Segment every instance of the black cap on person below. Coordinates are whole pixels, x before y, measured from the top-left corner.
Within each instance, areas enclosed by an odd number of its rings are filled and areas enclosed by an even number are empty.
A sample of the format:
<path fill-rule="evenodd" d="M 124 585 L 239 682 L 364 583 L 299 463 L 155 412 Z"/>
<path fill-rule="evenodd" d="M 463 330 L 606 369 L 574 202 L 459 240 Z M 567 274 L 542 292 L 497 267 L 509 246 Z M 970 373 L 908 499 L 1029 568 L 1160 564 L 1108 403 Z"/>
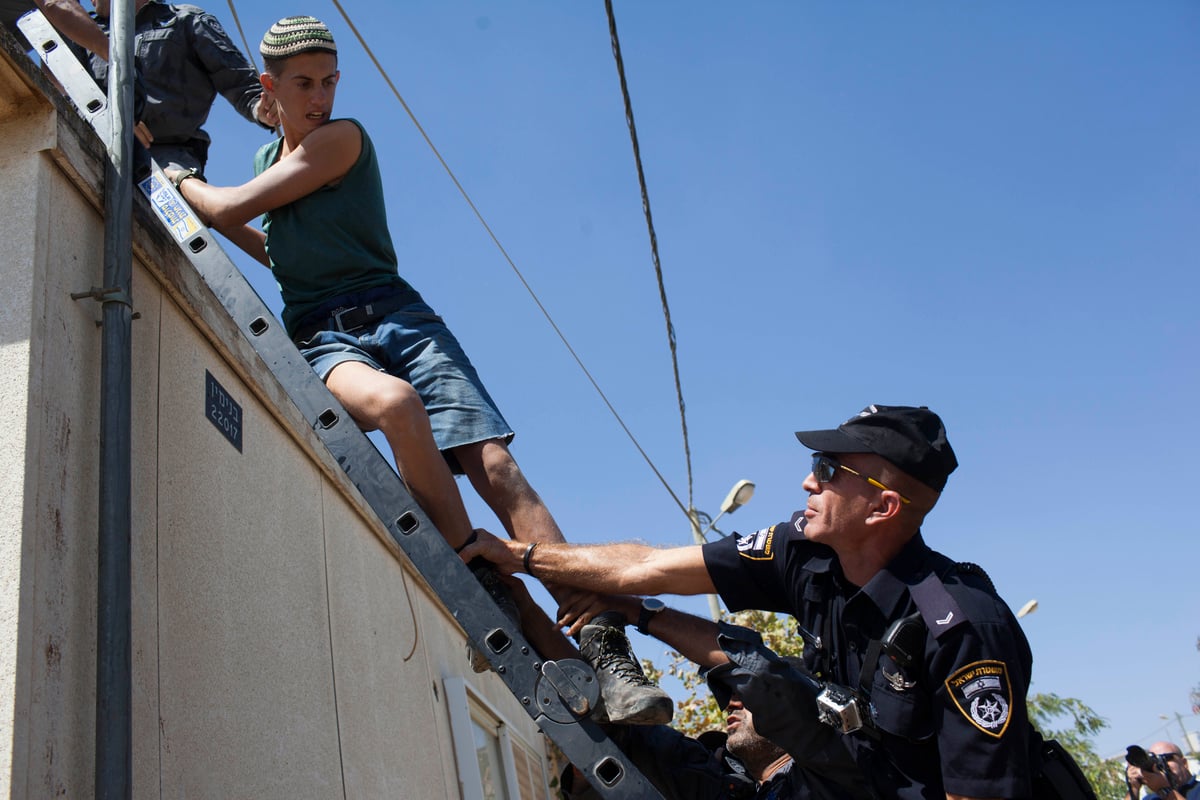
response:
<path fill-rule="evenodd" d="M 753 669 L 741 666 L 736 661 L 729 661 L 702 671 L 702 675 L 705 679 L 709 689 L 721 710 L 727 709 L 733 694 L 738 693 L 738 686 L 754 679 L 756 675 Z M 801 657 L 795 656 L 779 656 L 763 647 L 759 658 L 772 663 L 776 666 L 764 665 L 760 659 L 757 668 L 763 670 L 763 675 L 772 672 L 780 675 L 789 668 L 797 671 L 806 676 L 811 676 Z"/>
<path fill-rule="evenodd" d="M 958 465 L 940 417 L 925 407 L 871 405 L 833 430 L 803 431 L 795 433 L 799 441 L 814 451 L 832 453 L 874 453 L 936 491 L 942 492 L 949 476 Z"/>

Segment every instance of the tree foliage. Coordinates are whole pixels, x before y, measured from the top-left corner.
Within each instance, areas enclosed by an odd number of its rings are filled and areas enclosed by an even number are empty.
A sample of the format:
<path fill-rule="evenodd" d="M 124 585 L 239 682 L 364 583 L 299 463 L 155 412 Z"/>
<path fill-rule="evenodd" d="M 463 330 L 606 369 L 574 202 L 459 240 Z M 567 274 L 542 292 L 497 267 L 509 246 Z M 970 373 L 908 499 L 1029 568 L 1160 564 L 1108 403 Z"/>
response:
<path fill-rule="evenodd" d="M 1044 737 L 1057 739 L 1074 757 L 1102 800 L 1120 800 L 1125 794 L 1123 763 L 1106 762 L 1096 752 L 1093 739 L 1108 723 L 1079 699 L 1036 693 L 1028 697 L 1027 704 L 1031 721 Z M 725 718 L 700 678 L 695 665 L 676 653 L 672 653 L 670 663 L 662 671 L 648 661 L 644 665 L 652 679 L 657 680 L 664 674 L 673 676 L 683 684 L 687 694 L 678 704 L 673 727 L 693 737 L 707 730 L 724 728 Z M 724 616 L 727 621 L 758 631 L 771 649 L 783 656 L 800 656 L 804 641 L 795 632 L 795 626 L 790 617 L 762 611 L 746 611 Z"/>
<path fill-rule="evenodd" d="M 1027 698 L 1027 706 L 1030 718 L 1035 727 L 1047 739 L 1055 739 L 1072 754 L 1101 800 L 1117 800 L 1127 794 L 1123 763 L 1106 761 L 1096 752 L 1092 738 L 1107 726 L 1107 722 L 1088 706 L 1078 699 L 1061 697 L 1052 693 L 1034 693 Z"/>

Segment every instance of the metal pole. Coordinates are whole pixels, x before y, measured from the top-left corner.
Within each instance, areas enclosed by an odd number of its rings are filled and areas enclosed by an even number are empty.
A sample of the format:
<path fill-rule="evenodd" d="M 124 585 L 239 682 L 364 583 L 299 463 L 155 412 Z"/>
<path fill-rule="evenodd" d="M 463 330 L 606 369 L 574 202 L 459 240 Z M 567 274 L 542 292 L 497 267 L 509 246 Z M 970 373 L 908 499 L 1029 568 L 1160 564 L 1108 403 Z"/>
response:
<path fill-rule="evenodd" d="M 693 538 L 696 544 L 703 545 L 706 541 L 700 527 L 699 515 L 694 507 L 689 506 L 688 512 Z M 721 617 L 721 611 L 718 599 L 715 594 L 707 595 L 711 616 L 714 621 L 719 621 Z"/>
<path fill-rule="evenodd" d="M 1182 747 L 1186 747 L 1188 756 L 1196 757 L 1196 749 L 1193 744 L 1192 740 L 1187 731 L 1182 716 L 1177 710 L 1174 715 L 1183 735 L 1183 740 Z"/>
<path fill-rule="evenodd" d="M 100 475 L 97 594 L 97 645 L 95 797 L 101 800 L 125 800 L 131 797 L 132 770 L 131 677 L 131 365 L 132 181 L 134 37 L 134 0 L 114 0 L 111 7 L 108 100 L 111 129 L 105 188 L 104 301 L 102 313 Z"/>

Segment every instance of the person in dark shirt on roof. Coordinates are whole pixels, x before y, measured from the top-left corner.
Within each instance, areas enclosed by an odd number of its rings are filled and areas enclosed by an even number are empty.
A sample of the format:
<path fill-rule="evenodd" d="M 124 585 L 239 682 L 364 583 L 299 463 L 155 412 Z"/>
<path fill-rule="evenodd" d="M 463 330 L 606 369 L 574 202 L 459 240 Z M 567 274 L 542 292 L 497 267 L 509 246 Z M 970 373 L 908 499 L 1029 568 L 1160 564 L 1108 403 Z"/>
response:
<path fill-rule="evenodd" d="M 265 102 L 257 72 L 214 16 L 193 5 L 164 3 L 157 0 L 135 0 L 135 65 L 145 101 L 138 127 L 138 137 L 160 165 L 196 170 L 195 174 L 202 177 L 212 139 L 203 128 L 218 94 L 222 95 L 243 118 L 271 131 L 279 121 L 270 102 Z M 91 56 L 91 72 L 103 86 L 109 67 L 105 57 Z M 97 20 L 104 31 L 108 31 L 110 0 L 96 0 Z"/>

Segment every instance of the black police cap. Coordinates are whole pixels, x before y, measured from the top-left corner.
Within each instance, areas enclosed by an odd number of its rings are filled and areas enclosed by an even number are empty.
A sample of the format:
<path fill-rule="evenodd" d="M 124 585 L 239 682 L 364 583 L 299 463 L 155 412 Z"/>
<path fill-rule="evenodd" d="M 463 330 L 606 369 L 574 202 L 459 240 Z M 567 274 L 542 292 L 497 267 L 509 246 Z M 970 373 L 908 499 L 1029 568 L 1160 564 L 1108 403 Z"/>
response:
<path fill-rule="evenodd" d="M 873 453 L 887 460 L 904 472 L 939 492 L 943 490 L 949 476 L 958 465 L 940 418 L 926 407 L 871 405 L 833 430 L 803 431 L 795 433 L 799 441 L 814 451 L 832 453 Z"/>

